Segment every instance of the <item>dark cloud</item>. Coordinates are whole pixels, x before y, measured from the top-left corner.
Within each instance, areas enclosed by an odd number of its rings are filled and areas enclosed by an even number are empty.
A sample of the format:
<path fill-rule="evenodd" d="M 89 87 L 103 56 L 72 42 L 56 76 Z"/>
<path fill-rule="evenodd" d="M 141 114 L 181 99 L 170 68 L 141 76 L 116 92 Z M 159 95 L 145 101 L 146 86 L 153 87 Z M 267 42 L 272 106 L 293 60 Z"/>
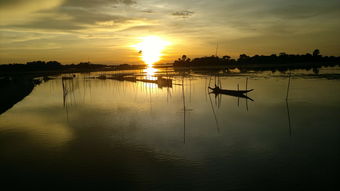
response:
<path fill-rule="evenodd" d="M 13 7 L 24 4 L 27 4 L 27 0 L 0 0 L 0 7 Z M 30 0 L 36 3 L 40 1 L 38 0 Z"/>
<path fill-rule="evenodd" d="M 130 27 L 126 29 L 122 30 L 119 31 L 121 32 L 132 31 L 136 32 L 136 31 L 140 32 L 141 31 L 161 31 L 159 30 L 164 29 L 158 25 L 144 25 L 142 26 L 136 26 Z"/>
<path fill-rule="evenodd" d="M 297 1 L 293 0 L 260 0 L 256 1 L 250 0 L 243 0 L 229 3 L 223 6 L 227 8 L 225 12 L 226 18 L 235 16 L 243 19 L 258 20 L 271 18 L 275 18 L 288 20 L 301 19 L 306 19 L 318 16 L 326 15 L 332 13 L 340 11 L 340 1 L 336 0 L 327 0 L 327 3 L 323 1 L 311 0 L 301 0 Z"/>
<path fill-rule="evenodd" d="M 136 3 L 136 1 L 132 0 L 66 0 L 63 6 L 80 7 L 90 8 L 94 7 L 103 6 L 110 6 L 110 5 L 114 6 L 118 4 L 120 4 L 131 5 Z"/>
<path fill-rule="evenodd" d="M 71 9 L 63 8 L 63 7 L 58 10 L 59 14 L 67 15 L 72 18 L 71 20 L 76 24 L 95 24 L 98 22 L 113 21 L 111 22 L 120 23 L 130 19 L 123 16 L 107 14 L 107 13 L 94 12 L 94 11 L 86 9 Z"/>
<path fill-rule="evenodd" d="M 64 31 L 75 30 L 85 29 L 85 27 L 80 25 L 77 23 L 70 21 L 62 21 L 54 19 L 47 19 L 49 20 L 41 19 L 43 20 L 36 21 L 26 24 L 15 25 L 11 25 L 10 27 L 15 28 L 21 28 L 34 29 L 53 30 L 53 31 L 58 30 Z"/>
<path fill-rule="evenodd" d="M 103 22 L 119 23 L 123 23 L 133 19 L 117 15 L 111 15 L 94 12 L 91 12 L 87 10 L 75 10 L 59 9 L 57 14 L 67 15 L 68 19 L 62 19 L 55 17 L 48 16 L 40 18 L 39 20 L 33 21 L 29 23 L 23 24 L 11 25 L 8 27 L 21 28 L 38 29 L 64 31 L 79 30 L 88 28 L 92 26 L 96 26 L 98 23 Z"/>
<path fill-rule="evenodd" d="M 191 16 L 195 13 L 193 11 L 185 10 L 181 11 L 178 11 L 171 14 L 174 16 L 178 16 L 184 18 L 186 18 Z"/>
<path fill-rule="evenodd" d="M 68 0 L 56 10 L 57 13 L 63 15 L 68 15 L 71 19 L 72 23 L 76 25 L 94 25 L 99 22 L 103 22 L 122 23 L 131 19 L 124 16 L 116 15 L 109 12 L 104 12 L 98 9 L 101 7 L 114 7 L 118 4 L 122 4 L 129 5 L 137 3 L 133 0 Z"/>
<path fill-rule="evenodd" d="M 327 3 L 319 1 L 311 0 L 307 1 L 303 0 L 299 1 L 285 0 L 260 0 L 256 1 L 250 0 L 240 0 L 231 2 L 227 1 L 224 1 L 219 4 L 206 4 L 205 9 L 200 10 L 200 15 L 204 15 L 200 21 L 210 27 L 213 26 L 225 26 L 242 32 L 247 33 L 251 36 L 262 35 L 281 35 L 279 36 L 289 35 L 319 31 L 321 29 L 334 28 L 335 18 L 340 17 L 340 1 L 329 0 Z M 212 18 L 216 18 L 214 22 L 210 22 Z M 221 9 L 222 6 L 226 9 Z"/>
<path fill-rule="evenodd" d="M 340 28 L 339 20 L 340 14 L 340 0 L 332 0 L 242 0 L 147 0 L 141 1 L 133 0 L 9 0 L 0 0 L 0 31 L 1 43 L 17 43 L 12 50 L 24 46 L 24 42 L 31 40 L 32 49 L 36 48 L 35 44 L 38 38 L 47 38 L 40 44 L 47 43 L 49 38 L 54 43 L 59 45 L 70 44 L 70 39 L 76 39 L 72 44 L 80 49 L 87 47 L 80 44 L 89 42 L 83 39 L 96 39 L 97 44 L 107 44 L 106 39 L 115 37 L 125 43 L 125 39 L 130 36 L 153 34 L 169 35 L 180 39 L 199 39 L 194 42 L 198 46 L 202 46 L 208 50 L 210 45 L 218 38 L 236 46 L 239 45 L 238 51 L 247 46 L 251 49 L 267 49 L 280 48 L 284 45 L 291 48 L 302 49 L 308 41 L 303 39 L 310 39 L 319 47 L 334 47 L 334 51 L 328 48 L 332 52 L 339 51 L 337 34 Z M 15 36 L 5 36 L 4 31 L 9 33 L 18 32 Z M 61 35 L 60 39 L 55 40 L 53 35 Z M 316 36 L 324 34 L 323 39 Z M 263 38 L 267 42 L 260 42 Z M 181 44 L 185 47 L 190 45 Z M 105 39 L 101 41 L 97 39 Z"/>
<path fill-rule="evenodd" d="M 99 11 L 100 6 L 104 6 L 108 4 L 120 4 L 118 3 L 131 4 L 135 2 L 131 0 L 100 0 L 96 1 L 84 0 L 69 0 L 64 2 L 61 6 L 57 7 L 52 10 L 41 10 L 38 12 L 41 16 L 34 20 L 28 23 L 7 25 L 10 27 L 15 28 L 20 28 L 37 29 L 63 31 L 79 30 L 84 29 L 95 26 L 102 22 L 119 23 L 123 23 L 129 20 L 132 20 L 132 18 L 128 18 L 124 16 L 116 15 L 111 14 L 113 13 Z M 17 0 L 18 2 L 21 0 Z"/>
<path fill-rule="evenodd" d="M 6 6 L 19 4 L 25 1 L 26 0 L 1 0 L 0 2 L 0 6 Z"/>
<path fill-rule="evenodd" d="M 155 12 L 152 10 L 142 10 L 143 13 L 150 13 L 150 14 Z"/>
<path fill-rule="evenodd" d="M 276 17 L 283 19 L 306 19 L 319 16 L 330 14 L 336 12 L 340 13 L 339 12 L 340 8 L 340 2 L 336 2 L 338 3 L 330 4 L 318 4 L 314 3 L 306 4 L 302 4 L 284 5 L 280 7 L 275 7 L 267 11 L 269 15 L 270 14 Z"/>

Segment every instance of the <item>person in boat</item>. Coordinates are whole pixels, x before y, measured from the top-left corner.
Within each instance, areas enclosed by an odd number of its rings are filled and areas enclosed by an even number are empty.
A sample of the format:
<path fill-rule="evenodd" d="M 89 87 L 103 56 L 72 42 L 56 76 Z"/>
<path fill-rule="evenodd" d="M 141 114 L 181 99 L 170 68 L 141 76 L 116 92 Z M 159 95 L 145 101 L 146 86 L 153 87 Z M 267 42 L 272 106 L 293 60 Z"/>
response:
<path fill-rule="evenodd" d="M 219 86 L 215 84 L 215 87 L 213 88 L 210 87 L 208 88 L 214 91 L 219 91 L 220 90 Z"/>

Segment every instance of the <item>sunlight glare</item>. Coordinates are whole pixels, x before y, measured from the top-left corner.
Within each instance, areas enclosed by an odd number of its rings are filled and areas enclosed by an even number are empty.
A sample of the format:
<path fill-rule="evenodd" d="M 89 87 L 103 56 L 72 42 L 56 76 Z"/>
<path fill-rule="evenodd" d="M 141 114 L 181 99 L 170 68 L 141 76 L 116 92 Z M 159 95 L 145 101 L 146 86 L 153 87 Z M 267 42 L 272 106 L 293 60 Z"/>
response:
<path fill-rule="evenodd" d="M 149 36 L 145 37 L 141 37 L 141 42 L 131 46 L 133 47 L 138 51 L 140 52 L 141 56 L 140 56 L 144 63 L 148 65 L 150 67 L 152 67 L 152 65 L 160 60 L 162 56 L 162 52 L 165 48 L 166 46 L 170 45 L 170 43 L 157 36 Z"/>

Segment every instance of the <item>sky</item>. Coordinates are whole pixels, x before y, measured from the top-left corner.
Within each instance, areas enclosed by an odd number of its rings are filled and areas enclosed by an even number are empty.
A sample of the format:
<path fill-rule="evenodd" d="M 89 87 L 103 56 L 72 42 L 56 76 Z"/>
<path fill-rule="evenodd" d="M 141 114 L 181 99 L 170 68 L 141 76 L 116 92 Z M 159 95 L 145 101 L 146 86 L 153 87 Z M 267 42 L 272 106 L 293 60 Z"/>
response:
<path fill-rule="evenodd" d="M 185 54 L 190 58 L 214 55 L 218 44 L 218 56 L 228 55 L 236 58 L 243 53 L 250 55 L 264 55 L 283 52 L 295 54 L 304 54 L 318 48 L 322 55 L 329 55 L 340 56 L 340 0 L 208 0 L 47 0 L 0 0 L 0 64 L 19 63 L 36 60 L 57 60 L 64 64 L 77 63 L 87 61 L 100 64 L 140 64 L 142 61 L 138 52 L 132 45 L 139 43 L 142 37 L 149 36 L 157 36 L 170 43 L 164 48 L 161 63 L 171 62 Z"/>

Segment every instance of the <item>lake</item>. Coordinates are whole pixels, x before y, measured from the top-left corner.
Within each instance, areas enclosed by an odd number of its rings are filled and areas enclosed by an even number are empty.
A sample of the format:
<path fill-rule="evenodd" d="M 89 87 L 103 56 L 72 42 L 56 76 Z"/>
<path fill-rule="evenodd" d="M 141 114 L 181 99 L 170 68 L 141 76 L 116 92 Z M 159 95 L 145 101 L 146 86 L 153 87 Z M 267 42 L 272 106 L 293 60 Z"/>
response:
<path fill-rule="evenodd" d="M 340 166 L 340 68 L 321 68 L 317 75 L 311 71 L 297 70 L 290 72 L 254 72 L 240 73 L 236 71 L 185 71 L 162 70 L 154 71 L 127 71 L 105 72 L 55 76 L 36 86 L 31 93 L 0 116 L 0 165 L 2 186 L 42 189 L 102 189 L 135 190 L 303 190 L 311 189 L 332 190 L 340 188 L 338 177 Z M 224 89 L 255 89 L 243 97 L 209 93 L 208 85 L 218 84 Z M 160 74 L 166 83 L 162 84 L 157 78 Z M 289 80 L 290 84 L 287 101 L 287 92 Z"/>

